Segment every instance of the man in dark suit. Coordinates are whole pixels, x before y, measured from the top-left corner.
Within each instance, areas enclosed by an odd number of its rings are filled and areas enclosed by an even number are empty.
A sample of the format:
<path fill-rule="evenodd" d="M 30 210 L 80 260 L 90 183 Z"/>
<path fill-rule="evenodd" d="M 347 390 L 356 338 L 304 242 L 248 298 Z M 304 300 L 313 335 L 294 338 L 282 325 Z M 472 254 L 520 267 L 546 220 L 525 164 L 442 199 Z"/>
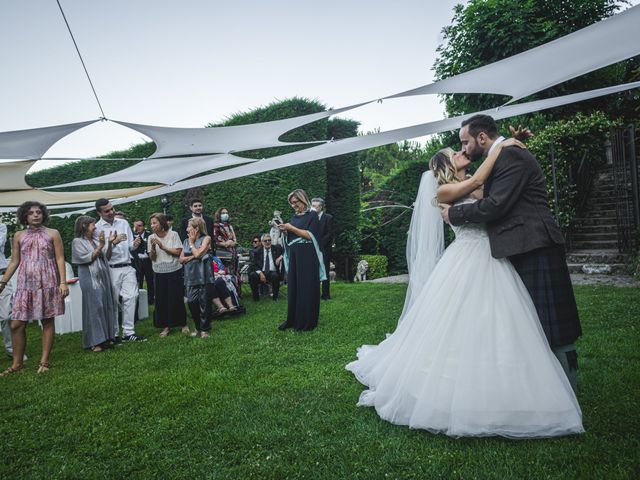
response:
<path fill-rule="evenodd" d="M 133 265 L 136 271 L 139 289 L 143 289 L 143 283 L 146 279 L 148 292 L 148 302 L 150 305 L 154 304 L 154 279 L 151 261 L 147 252 L 147 241 L 151 233 L 145 229 L 145 222 L 142 220 L 137 220 L 133 222 L 134 250 L 131 251 L 133 259 Z"/>
<path fill-rule="evenodd" d="M 312 199 L 312 208 L 318 213 L 320 224 L 321 238 L 317 239 L 324 259 L 324 265 L 327 279 L 322 282 L 322 288 L 321 299 L 326 300 L 330 300 L 330 283 L 329 279 L 330 263 L 332 255 L 332 247 L 334 240 L 334 222 L 333 216 L 325 212 L 325 203 L 323 199 L 318 197 Z"/>
<path fill-rule="evenodd" d="M 527 150 L 516 147 L 503 148 L 484 187 L 484 198 L 474 203 L 455 206 L 441 205 L 443 219 L 453 225 L 468 223 L 486 223 L 492 254 L 494 258 L 509 258 L 529 292 L 535 305 L 542 327 L 551 347 L 575 390 L 577 369 L 577 355 L 574 342 L 581 334 L 581 327 L 565 255 L 564 238 L 550 210 L 547 195 L 545 177 L 535 157 Z M 496 123 L 492 117 L 485 115 L 476 115 L 463 122 L 459 135 L 464 153 L 472 160 L 476 160 L 490 153 L 492 148 L 505 138 L 498 136 Z"/>
<path fill-rule="evenodd" d="M 201 218 L 204 220 L 208 235 L 213 237 L 213 228 L 214 224 L 212 218 L 204 214 L 203 213 L 203 204 L 201 200 L 194 197 L 190 202 L 189 208 L 190 208 L 192 214 L 191 217 L 183 218 L 181 224 L 179 232 L 180 237 L 183 242 L 187 237 L 187 231 L 188 221 L 192 218 Z M 214 249 L 215 242 L 212 240 L 212 248 Z"/>
<path fill-rule="evenodd" d="M 262 285 L 270 284 L 272 288 L 272 293 L 274 302 L 278 299 L 280 283 L 282 277 L 283 251 L 282 247 L 278 245 L 271 245 L 271 238 L 269 234 L 264 234 L 261 236 L 262 248 L 255 248 L 251 251 L 251 255 L 248 276 L 254 301 L 259 301 L 259 287 Z"/>

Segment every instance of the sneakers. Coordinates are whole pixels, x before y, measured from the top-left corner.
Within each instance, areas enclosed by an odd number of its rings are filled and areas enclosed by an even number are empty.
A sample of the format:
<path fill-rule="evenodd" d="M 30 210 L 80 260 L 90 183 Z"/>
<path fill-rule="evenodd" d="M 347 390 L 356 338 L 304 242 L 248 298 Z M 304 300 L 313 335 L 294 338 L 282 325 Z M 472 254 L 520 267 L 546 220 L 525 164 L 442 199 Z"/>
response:
<path fill-rule="evenodd" d="M 147 338 L 141 335 L 132 334 L 132 335 L 125 336 L 123 337 L 123 341 L 128 342 L 142 342 L 147 341 Z"/>

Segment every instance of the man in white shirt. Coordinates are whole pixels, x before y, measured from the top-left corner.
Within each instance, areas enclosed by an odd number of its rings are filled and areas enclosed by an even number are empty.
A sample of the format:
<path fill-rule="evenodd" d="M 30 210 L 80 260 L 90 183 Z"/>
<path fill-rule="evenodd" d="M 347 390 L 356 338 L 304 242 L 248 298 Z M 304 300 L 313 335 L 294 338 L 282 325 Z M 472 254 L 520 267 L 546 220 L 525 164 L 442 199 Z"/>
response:
<path fill-rule="evenodd" d="M 95 205 L 96 211 L 101 218 L 96 224 L 94 235 L 96 242 L 100 232 L 104 232 L 105 240 L 115 237 L 112 242 L 111 257 L 107 258 L 113 287 L 115 294 L 121 298 L 122 316 L 122 341 L 146 341 L 146 337 L 135 334 L 134 322 L 138 293 L 138 285 L 136 272 L 132 265 L 131 251 L 136 249 L 140 245 L 141 239 L 135 238 L 127 221 L 115 217 L 115 210 L 110 202 L 103 198 L 96 201 Z M 118 322 L 115 322 L 115 333 L 116 339 L 120 338 L 118 334 Z M 105 244 L 105 254 L 108 249 L 108 244 Z"/>

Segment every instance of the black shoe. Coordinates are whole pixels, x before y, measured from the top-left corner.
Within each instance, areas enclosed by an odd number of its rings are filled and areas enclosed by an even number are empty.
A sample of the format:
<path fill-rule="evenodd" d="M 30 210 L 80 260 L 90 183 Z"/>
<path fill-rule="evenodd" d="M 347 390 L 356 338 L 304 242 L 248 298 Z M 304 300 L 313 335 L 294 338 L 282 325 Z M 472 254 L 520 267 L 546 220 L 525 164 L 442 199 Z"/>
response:
<path fill-rule="evenodd" d="M 143 342 L 147 341 L 147 338 L 141 335 L 132 334 L 132 335 L 127 336 L 123 337 L 123 341 L 128 342 Z"/>
<path fill-rule="evenodd" d="M 112 342 L 114 346 L 120 346 L 122 345 L 122 341 L 121 337 L 117 336 L 116 336 L 114 340 Z"/>
<path fill-rule="evenodd" d="M 331 297 L 329 296 L 325 296 L 321 297 L 321 300 L 331 300 Z"/>
<path fill-rule="evenodd" d="M 278 326 L 279 331 L 280 330 L 285 330 L 289 328 L 291 328 L 291 327 L 286 321 L 282 323 Z"/>

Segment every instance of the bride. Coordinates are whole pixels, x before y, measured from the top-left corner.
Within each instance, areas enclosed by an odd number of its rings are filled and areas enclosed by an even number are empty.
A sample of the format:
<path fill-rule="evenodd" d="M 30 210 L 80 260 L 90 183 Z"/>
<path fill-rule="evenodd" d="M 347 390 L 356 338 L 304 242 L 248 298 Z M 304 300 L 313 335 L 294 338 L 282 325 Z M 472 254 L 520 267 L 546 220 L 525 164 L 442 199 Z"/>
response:
<path fill-rule="evenodd" d="M 507 259 L 496 259 L 491 256 L 487 234 L 482 225 L 470 224 L 453 228 L 457 239 L 443 252 L 442 220 L 434 203 L 474 202 L 482 196 L 481 187 L 491 171 L 502 148 L 525 148 L 519 141 L 510 139 L 498 144 L 472 177 L 466 178 L 465 171 L 470 162 L 462 153 L 447 149 L 439 151 L 430 161 L 430 170 L 423 175 L 413 216 L 407 250 L 411 277 L 421 279 L 410 284 L 403 314 L 396 330 L 377 346 L 366 345 L 358 349 L 357 360 L 346 366 L 367 389 L 360 396 L 358 405 L 374 407 L 380 417 L 392 423 L 454 436 L 502 436 L 514 438 L 549 437 L 584 432 L 580 407 L 568 380 L 548 344 L 540 325 L 534 305 L 518 274 Z M 421 272 L 412 271 L 412 262 L 424 267 Z"/>

